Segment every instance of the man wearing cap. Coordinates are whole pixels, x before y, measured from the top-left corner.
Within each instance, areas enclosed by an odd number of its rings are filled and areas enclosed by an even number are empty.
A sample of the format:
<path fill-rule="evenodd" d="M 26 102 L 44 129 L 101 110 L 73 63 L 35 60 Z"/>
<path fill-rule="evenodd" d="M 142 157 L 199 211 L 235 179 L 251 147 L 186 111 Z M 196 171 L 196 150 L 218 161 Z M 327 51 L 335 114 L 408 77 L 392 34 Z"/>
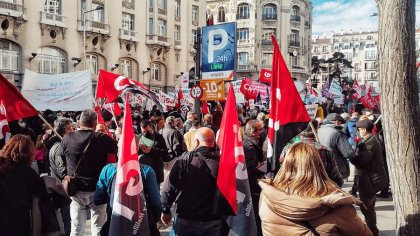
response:
<path fill-rule="evenodd" d="M 327 147 L 333 151 L 337 159 L 336 160 L 341 176 L 345 179 L 349 177 L 350 171 L 349 164 L 347 160 L 354 152 L 354 151 L 350 144 L 349 144 L 347 136 L 343 133 L 341 125 L 345 122 L 341 116 L 336 113 L 331 113 L 327 115 L 324 121 L 324 125 L 319 128 L 318 132 L 319 140 L 322 145 Z"/>
<path fill-rule="evenodd" d="M 376 214 L 375 209 L 376 193 L 388 185 L 389 181 L 387 177 L 382 156 L 382 152 L 379 140 L 372 133 L 374 125 L 371 120 L 361 120 L 356 123 L 356 126 L 363 140 L 357 144 L 356 153 L 349 158 L 350 162 L 356 167 L 355 175 L 360 196 L 360 199 L 364 204 L 366 208 L 360 208 L 365 217 L 366 223 L 374 235 L 378 235 L 379 231 L 376 225 Z"/>

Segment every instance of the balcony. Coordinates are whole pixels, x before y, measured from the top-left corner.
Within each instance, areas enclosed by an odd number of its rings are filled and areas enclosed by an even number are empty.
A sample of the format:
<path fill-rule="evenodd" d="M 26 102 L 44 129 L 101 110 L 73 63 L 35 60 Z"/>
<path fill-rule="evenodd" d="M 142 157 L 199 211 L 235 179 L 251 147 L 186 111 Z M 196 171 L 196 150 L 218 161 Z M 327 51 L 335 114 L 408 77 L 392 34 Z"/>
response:
<path fill-rule="evenodd" d="M 167 10 L 166 9 L 158 8 L 158 13 L 164 15 L 168 14 L 167 13 Z"/>
<path fill-rule="evenodd" d="M 262 16 L 262 20 L 277 20 L 277 14 L 263 14 Z"/>
<path fill-rule="evenodd" d="M 165 36 L 150 34 L 148 36 L 147 34 L 146 44 L 149 45 L 161 45 L 166 47 L 170 47 L 171 45 L 172 44 L 168 43 L 168 38 Z"/>
<path fill-rule="evenodd" d="M 273 45 L 272 42 L 272 40 L 270 39 L 264 39 L 262 40 L 261 41 L 261 45 Z"/>
<path fill-rule="evenodd" d="M 192 25 L 197 26 L 199 26 L 199 22 L 196 20 L 192 20 Z"/>
<path fill-rule="evenodd" d="M 300 47 L 300 42 L 295 40 L 289 40 L 288 45 L 289 43 L 289 47 Z"/>
<path fill-rule="evenodd" d="M 261 68 L 271 69 L 272 68 L 272 64 L 261 64 Z"/>
<path fill-rule="evenodd" d="M 247 64 L 245 65 L 237 65 L 237 71 L 240 72 L 245 72 L 256 71 L 256 69 L 255 65 L 251 64 Z"/>
<path fill-rule="evenodd" d="M 129 30 L 123 29 L 120 28 L 119 36 L 121 40 L 122 39 L 132 41 L 138 42 L 137 36 L 137 32 Z"/>
<path fill-rule="evenodd" d="M 109 35 L 110 30 L 110 26 L 108 24 L 100 22 L 90 20 L 86 20 L 86 26 L 85 28 L 86 32 L 93 32 L 102 34 L 107 35 Z M 83 21 L 81 20 L 79 20 L 78 31 L 83 31 Z"/>
<path fill-rule="evenodd" d="M 237 44 L 240 45 L 246 45 L 250 43 L 250 40 L 248 39 L 238 39 Z"/>
<path fill-rule="evenodd" d="M 249 13 L 247 14 L 237 14 L 236 17 L 237 20 L 245 19 L 249 19 L 250 18 L 250 14 Z"/>
<path fill-rule="evenodd" d="M 6 15 L 14 17 L 19 17 L 23 15 L 23 10 L 24 10 L 22 2 L 22 0 L 19 0 L 14 2 L 6 1 L 2 1 L 0 0 L 0 15 Z"/>
<path fill-rule="evenodd" d="M 130 9 L 135 10 L 135 3 L 133 2 L 128 1 L 124 0 L 122 2 L 122 7 L 127 8 L 125 9 Z"/>
<path fill-rule="evenodd" d="M 301 17 L 298 15 L 290 15 L 290 20 L 291 22 L 295 22 L 300 23 L 301 21 Z"/>
<path fill-rule="evenodd" d="M 65 28 L 66 26 L 66 17 L 61 15 L 45 12 L 41 12 L 41 22 L 39 23 L 49 25 L 62 27 Z"/>

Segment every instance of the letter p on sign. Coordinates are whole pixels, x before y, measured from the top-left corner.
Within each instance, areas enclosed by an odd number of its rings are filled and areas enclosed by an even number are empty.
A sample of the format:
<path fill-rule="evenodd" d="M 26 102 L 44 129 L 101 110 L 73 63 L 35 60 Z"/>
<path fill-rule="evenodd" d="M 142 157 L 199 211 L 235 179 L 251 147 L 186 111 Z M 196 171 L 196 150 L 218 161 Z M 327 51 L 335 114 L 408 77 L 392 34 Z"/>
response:
<path fill-rule="evenodd" d="M 223 49 L 228 43 L 228 35 L 226 31 L 222 29 L 217 29 L 213 30 L 210 30 L 209 32 L 209 36 L 208 55 L 208 61 L 209 63 L 213 63 L 214 61 L 214 53 L 215 51 Z M 215 44 L 215 37 L 216 35 L 220 35 L 220 42 L 217 44 Z"/>

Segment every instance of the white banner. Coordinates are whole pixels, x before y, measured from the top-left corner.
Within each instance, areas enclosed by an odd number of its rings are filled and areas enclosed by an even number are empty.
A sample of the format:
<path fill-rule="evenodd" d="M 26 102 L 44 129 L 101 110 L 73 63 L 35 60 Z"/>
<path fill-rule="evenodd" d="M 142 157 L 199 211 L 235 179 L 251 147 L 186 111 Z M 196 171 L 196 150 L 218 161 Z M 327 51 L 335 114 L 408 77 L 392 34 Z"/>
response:
<path fill-rule="evenodd" d="M 53 75 L 41 74 L 27 70 L 26 69 L 21 91 L 24 97 L 38 110 L 43 111 L 47 109 L 66 111 L 79 111 L 87 109 L 92 109 L 93 103 L 92 82 L 90 72 L 89 70 L 80 71 L 76 72 L 59 74 Z"/>
<path fill-rule="evenodd" d="M 233 87 L 236 99 L 236 103 L 238 104 L 242 104 L 245 103 L 245 98 L 243 94 L 240 90 L 241 84 L 242 84 L 242 80 L 238 80 L 230 82 Z M 226 86 L 226 90 L 228 87 L 229 86 Z M 227 94 L 227 91 L 224 92 Z"/>
<path fill-rule="evenodd" d="M 329 90 L 329 93 L 333 95 L 336 95 L 341 97 L 342 95 L 342 88 L 339 82 L 338 78 L 334 78 L 331 83 Z"/>
<path fill-rule="evenodd" d="M 161 91 L 159 91 L 159 99 L 160 103 L 164 105 L 164 106 L 168 106 L 173 107 L 175 106 L 175 98 L 170 96 L 167 94 Z"/>
<path fill-rule="evenodd" d="M 180 83 L 182 88 L 188 88 L 189 86 L 189 74 L 188 72 L 184 72 L 179 78 L 180 78 Z"/>

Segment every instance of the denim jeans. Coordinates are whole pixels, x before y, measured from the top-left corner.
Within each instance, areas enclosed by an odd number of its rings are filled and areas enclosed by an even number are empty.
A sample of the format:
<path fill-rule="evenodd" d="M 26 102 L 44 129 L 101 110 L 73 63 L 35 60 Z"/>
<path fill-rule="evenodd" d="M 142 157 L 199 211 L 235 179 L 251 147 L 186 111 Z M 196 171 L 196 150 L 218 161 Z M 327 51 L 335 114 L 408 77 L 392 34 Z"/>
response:
<path fill-rule="evenodd" d="M 71 197 L 72 202 L 70 206 L 71 226 L 71 236 L 85 236 L 85 230 L 86 222 L 88 218 L 88 214 L 90 213 L 91 224 L 91 228 L 92 236 L 100 236 L 100 231 L 106 220 L 106 204 L 97 206 L 93 202 L 94 192 L 84 192 L 78 191 L 75 196 Z"/>

